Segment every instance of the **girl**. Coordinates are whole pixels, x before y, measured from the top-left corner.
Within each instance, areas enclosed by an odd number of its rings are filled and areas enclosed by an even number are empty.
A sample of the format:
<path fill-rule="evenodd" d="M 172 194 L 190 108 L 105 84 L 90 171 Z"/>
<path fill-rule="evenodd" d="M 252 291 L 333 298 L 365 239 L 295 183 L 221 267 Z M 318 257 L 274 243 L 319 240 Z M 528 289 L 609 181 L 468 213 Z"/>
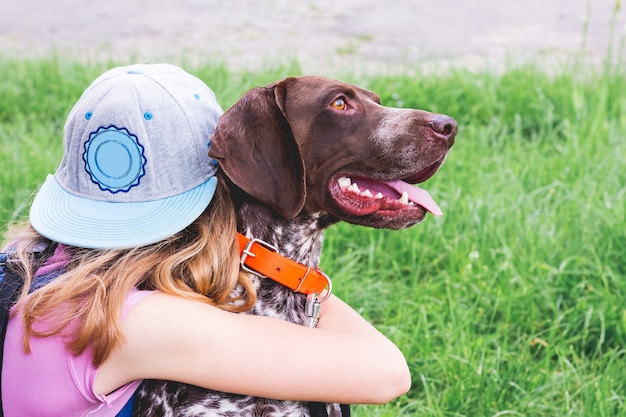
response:
<path fill-rule="evenodd" d="M 325 301 L 318 327 L 313 329 L 270 318 L 242 314 L 255 303 L 255 291 L 246 273 L 240 272 L 234 210 L 226 187 L 214 178 L 218 167 L 208 158 L 209 139 L 222 112 L 211 90 L 200 80 L 172 65 L 156 64 L 115 68 L 103 74 L 85 91 L 68 116 L 64 131 L 64 155 L 57 172 L 47 178 L 32 202 L 30 223 L 13 229 L 7 234 L 12 260 L 9 264 L 23 276 L 23 288 L 11 313 L 5 341 L 2 377 L 2 399 L 6 416 L 115 416 L 145 378 L 172 380 L 215 390 L 274 399 L 350 403 L 384 403 L 408 391 L 411 379 L 403 354 L 385 337 L 334 295 Z M 302 366 L 305 358 L 315 358 L 315 366 Z"/>

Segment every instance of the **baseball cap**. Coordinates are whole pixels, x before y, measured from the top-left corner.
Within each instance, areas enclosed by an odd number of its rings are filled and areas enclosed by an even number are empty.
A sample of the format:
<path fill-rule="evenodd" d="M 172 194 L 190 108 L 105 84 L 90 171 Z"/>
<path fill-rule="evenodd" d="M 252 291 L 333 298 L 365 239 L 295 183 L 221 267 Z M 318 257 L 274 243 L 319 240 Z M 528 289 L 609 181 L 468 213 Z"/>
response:
<path fill-rule="evenodd" d="M 49 175 L 37 193 L 31 206 L 30 219 L 33 228 L 46 238 L 69 245 L 90 248 L 125 248 L 155 243 L 182 230 L 193 222 L 209 204 L 215 192 L 217 163 L 207 156 L 210 140 L 222 111 L 213 93 L 204 82 L 176 66 L 167 64 L 139 64 L 114 68 L 99 76 L 84 92 L 69 114 L 64 129 L 64 154 L 60 165 L 54 175 Z"/>

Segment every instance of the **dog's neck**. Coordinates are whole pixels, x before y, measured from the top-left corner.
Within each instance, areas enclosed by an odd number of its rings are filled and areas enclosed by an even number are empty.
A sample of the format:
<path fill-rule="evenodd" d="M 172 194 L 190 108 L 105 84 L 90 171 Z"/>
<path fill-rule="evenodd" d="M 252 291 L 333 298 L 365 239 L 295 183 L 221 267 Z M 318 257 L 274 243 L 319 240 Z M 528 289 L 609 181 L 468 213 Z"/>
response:
<path fill-rule="evenodd" d="M 319 263 L 324 231 L 329 225 L 333 223 L 329 216 L 321 213 L 307 214 L 300 214 L 292 219 L 285 219 L 268 207 L 253 201 L 240 201 L 237 205 L 237 230 L 248 237 L 260 239 L 272 245 L 278 249 L 280 254 L 307 266 L 316 267 Z"/>

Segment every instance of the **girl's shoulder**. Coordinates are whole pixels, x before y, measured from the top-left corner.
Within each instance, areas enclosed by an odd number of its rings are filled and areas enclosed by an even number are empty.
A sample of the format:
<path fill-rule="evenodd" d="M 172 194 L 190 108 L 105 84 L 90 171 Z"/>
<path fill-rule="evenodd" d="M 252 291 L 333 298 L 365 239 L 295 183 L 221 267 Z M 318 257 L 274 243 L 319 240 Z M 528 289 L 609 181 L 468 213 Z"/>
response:
<path fill-rule="evenodd" d="M 122 312 L 122 319 L 126 317 L 129 312 L 133 310 L 136 306 L 148 296 L 160 292 L 153 290 L 141 290 L 135 287 L 133 287 L 128 294 L 126 298 Z"/>

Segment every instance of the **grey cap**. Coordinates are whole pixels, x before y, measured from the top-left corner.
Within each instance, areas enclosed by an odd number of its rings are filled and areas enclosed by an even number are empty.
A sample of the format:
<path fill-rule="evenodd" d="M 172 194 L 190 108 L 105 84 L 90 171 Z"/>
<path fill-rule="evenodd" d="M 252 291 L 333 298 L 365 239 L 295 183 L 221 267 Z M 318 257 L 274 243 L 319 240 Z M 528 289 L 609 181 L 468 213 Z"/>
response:
<path fill-rule="evenodd" d="M 75 246 L 93 248 L 120 248 L 145 245 L 157 242 L 182 230 L 194 221 L 209 204 L 215 191 L 217 164 L 207 156 L 210 140 L 222 111 L 213 93 L 205 83 L 176 66 L 165 64 L 138 64 L 109 70 L 96 79 L 85 91 L 68 116 L 64 131 L 64 154 L 61 164 L 54 175 L 49 175 L 34 199 L 30 213 L 31 224 L 40 233 L 51 240 Z"/>

